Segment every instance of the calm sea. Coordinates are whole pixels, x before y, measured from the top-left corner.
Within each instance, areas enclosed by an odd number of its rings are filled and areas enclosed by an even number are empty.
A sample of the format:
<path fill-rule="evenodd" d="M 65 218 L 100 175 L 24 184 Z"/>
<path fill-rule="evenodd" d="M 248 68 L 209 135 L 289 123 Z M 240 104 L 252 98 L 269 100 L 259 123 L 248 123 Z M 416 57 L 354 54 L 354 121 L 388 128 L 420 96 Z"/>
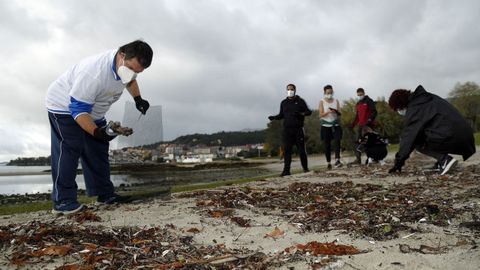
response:
<path fill-rule="evenodd" d="M 52 179 L 50 174 L 32 175 L 15 175 L 9 176 L 1 175 L 10 173 L 21 174 L 41 173 L 46 170 L 50 170 L 50 166 L 12 166 L 0 165 L 0 194 L 6 195 L 19 194 L 50 193 L 52 188 Z M 118 186 L 122 184 L 143 183 L 143 181 L 134 177 L 126 175 L 112 175 L 111 179 L 115 186 Z M 83 175 L 77 175 L 76 180 L 79 189 L 85 189 L 85 187 Z"/>
<path fill-rule="evenodd" d="M 46 170 L 50 170 L 50 166 L 12 166 L 0 165 L 0 174 L 5 173 L 20 173 L 25 172 L 23 173 L 41 172 Z"/>
<path fill-rule="evenodd" d="M 257 176 L 266 174 L 266 170 L 255 168 L 229 168 L 225 169 L 214 169 L 191 171 L 173 171 L 159 172 L 138 174 L 110 175 L 114 186 L 142 184 L 157 184 L 167 186 L 179 184 L 184 184 L 208 182 Z M 25 175 L 1 176 L 1 174 L 12 173 L 39 173 L 45 170 L 50 170 L 49 166 L 2 166 L 0 168 L 0 194 L 6 195 L 19 194 L 50 193 L 52 188 L 52 179 L 50 174 L 34 175 Z M 76 181 L 79 189 L 85 189 L 83 174 L 76 177 Z"/>

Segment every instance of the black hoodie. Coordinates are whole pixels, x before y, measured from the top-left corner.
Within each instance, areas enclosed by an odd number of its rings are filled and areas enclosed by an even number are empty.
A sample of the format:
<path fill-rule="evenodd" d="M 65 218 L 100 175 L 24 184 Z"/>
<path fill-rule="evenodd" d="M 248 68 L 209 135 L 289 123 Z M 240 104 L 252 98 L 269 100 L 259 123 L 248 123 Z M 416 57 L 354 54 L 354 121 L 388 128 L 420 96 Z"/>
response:
<path fill-rule="evenodd" d="M 396 155 L 396 164 L 402 166 L 414 148 L 420 145 L 425 145 L 432 150 L 437 150 L 441 153 L 446 151 L 450 154 L 455 154 L 462 155 L 465 161 L 476 152 L 472 128 L 460 113 L 448 101 L 428 92 L 420 85 L 410 95 L 404 122 L 404 127 L 402 132 L 399 151 Z"/>
<path fill-rule="evenodd" d="M 284 128 L 300 128 L 304 126 L 304 117 L 312 114 L 312 111 L 308 107 L 305 101 L 299 96 L 295 95 L 292 99 L 288 98 L 284 99 L 281 103 L 280 107 L 280 111 L 278 115 L 274 116 L 274 119 L 285 119 L 283 124 Z"/>

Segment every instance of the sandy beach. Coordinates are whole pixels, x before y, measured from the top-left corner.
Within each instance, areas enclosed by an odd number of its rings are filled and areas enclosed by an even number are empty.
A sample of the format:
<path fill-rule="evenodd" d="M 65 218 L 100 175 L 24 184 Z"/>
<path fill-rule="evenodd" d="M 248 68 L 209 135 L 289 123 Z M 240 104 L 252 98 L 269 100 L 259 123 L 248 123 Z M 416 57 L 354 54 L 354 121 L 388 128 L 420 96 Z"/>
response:
<path fill-rule="evenodd" d="M 400 176 L 387 174 L 393 160 L 386 165 L 343 167 L 328 171 L 322 170 L 280 178 L 274 177 L 251 183 L 224 187 L 217 189 L 174 194 L 168 197 L 135 202 L 126 205 L 110 206 L 89 205 L 86 214 L 68 217 L 62 216 L 57 217 L 46 211 L 0 217 L 0 269 L 282 269 L 477 269 L 480 264 L 480 191 L 478 182 L 480 178 L 480 153 L 465 162 L 460 162 L 456 170 L 447 176 L 440 176 L 434 172 L 426 172 L 420 168 L 431 165 L 433 161 L 421 155 L 412 155 Z M 272 164 L 274 169 L 282 164 Z"/>

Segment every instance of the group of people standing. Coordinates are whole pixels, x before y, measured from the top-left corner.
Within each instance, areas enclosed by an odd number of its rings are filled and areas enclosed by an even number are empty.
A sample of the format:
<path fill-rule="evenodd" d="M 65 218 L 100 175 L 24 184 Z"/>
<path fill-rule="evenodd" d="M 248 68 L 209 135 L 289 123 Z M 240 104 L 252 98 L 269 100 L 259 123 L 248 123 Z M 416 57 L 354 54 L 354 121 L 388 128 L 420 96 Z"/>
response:
<path fill-rule="evenodd" d="M 304 117 L 313 114 L 307 104 L 300 96 L 296 94 L 296 86 L 293 84 L 287 84 L 287 98 L 283 100 L 280 105 L 280 111 L 278 115 L 268 116 L 269 120 L 277 120 L 284 119 L 283 125 L 284 159 L 284 168 L 280 176 L 290 175 L 292 148 L 296 145 L 304 172 L 309 172 L 307 156 L 305 145 L 304 124 Z M 343 166 L 340 158 L 341 144 L 343 133 L 340 121 L 341 113 L 341 108 L 340 101 L 334 97 L 334 91 L 332 85 L 326 85 L 324 88 L 324 94 L 319 104 L 319 113 L 321 128 L 320 135 L 325 147 L 325 155 L 328 169 L 332 168 L 331 160 L 332 144 L 333 143 L 335 155 L 335 161 L 334 166 L 339 167 Z M 358 99 L 355 119 L 352 124 L 352 128 L 358 125 L 358 137 L 356 143 L 356 148 L 359 147 L 362 141 L 362 137 L 365 133 L 364 128 L 370 126 L 373 128 L 377 113 L 374 101 L 366 95 L 364 89 L 358 87 L 357 92 Z M 361 152 L 356 150 L 356 159 L 350 164 L 361 164 Z"/>
<path fill-rule="evenodd" d="M 427 91 L 420 84 L 414 92 L 402 89 L 395 90 L 389 98 L 389 107 L 404 117 L 404 127 L 400 136 L 400 148 L 395 157 L 394 165 L 388 173 L 399 173 L 413 149 L 433 158 L 437 161 L 432 169 L 444 175 L 456 165 L 458 161 L 449 154 L 461 155 L 465 161 L 476 152 L 473 130 L 462 115 L 447 101 Z M 309 171 L 305 145 L 304 126 L 304 118 L 312 113 L 305 101 L 297 95 L 295 85 L 289 84 L 287 88 L 287 98 L 281 102 L 279 114 L 267 117 L 271 120 L 277 120 L 284 119 L 283 126 L 284 167 L 281 176 L 290 175 L 292 148 L 296 144 L 304 172 Z M 384 165 L 383 159 L 387 156 L 387 142 L 374 130 L 376 123 L 377 112 L 375 102 L 366 95 L 364 88 L 358 88 L 356 92 L 357 98 L 355 118 L 351 124 L 352 129 L 358 126 L 354 148 L 355 158 L 349 165 L 362 164 L 361 157 L 363 151 L 367 154 L 366 164 L 376 161 Z M 340 121 L 341 113 L 341 104 L 334 96 L 334 91 L 332 85 L 326 85 L 323 90 L 324 94 L 319 104 L 320 130 L 320 137 L 324 144 L 325 155 L 328 169 L 332 169 L 331 156 L 333 142 L 335 157 L 334 167 L 343 167 L 340 157 L 341 143 L 343 133 Z"/>

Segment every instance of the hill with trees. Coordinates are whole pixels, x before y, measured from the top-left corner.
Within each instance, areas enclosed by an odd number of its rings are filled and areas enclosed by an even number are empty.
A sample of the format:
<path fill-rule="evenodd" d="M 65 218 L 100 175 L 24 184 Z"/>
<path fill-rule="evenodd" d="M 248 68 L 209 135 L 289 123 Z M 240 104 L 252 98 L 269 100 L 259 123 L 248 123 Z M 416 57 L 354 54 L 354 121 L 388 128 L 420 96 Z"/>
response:
<path fill-rule="evenodd" d="M 46 157 L 20 157 L 14 160 L 9 160 L 11 161 L 6 164 L 8 166 L 50 166 L 51 164 L 51 160 L 50 156 Z"/>
<path fill-rule="evenodd" d="M 191 147 L 199 145 L 214 146 L 231 146 L 253 144 L 261 144 L 265 142 L 265 130 L 260 130 L 256 131 L 248 131 L 244 132 L 242 131 L 226 132 L 224 131 L 216 133 L 210 134 L 194 134 L 181 136 L 169 142 L 173 144 L 182 144 L 187 145 Z M 161 142 L 150 145 L 143 146 L 143 148 L 156 148 Z"/>

